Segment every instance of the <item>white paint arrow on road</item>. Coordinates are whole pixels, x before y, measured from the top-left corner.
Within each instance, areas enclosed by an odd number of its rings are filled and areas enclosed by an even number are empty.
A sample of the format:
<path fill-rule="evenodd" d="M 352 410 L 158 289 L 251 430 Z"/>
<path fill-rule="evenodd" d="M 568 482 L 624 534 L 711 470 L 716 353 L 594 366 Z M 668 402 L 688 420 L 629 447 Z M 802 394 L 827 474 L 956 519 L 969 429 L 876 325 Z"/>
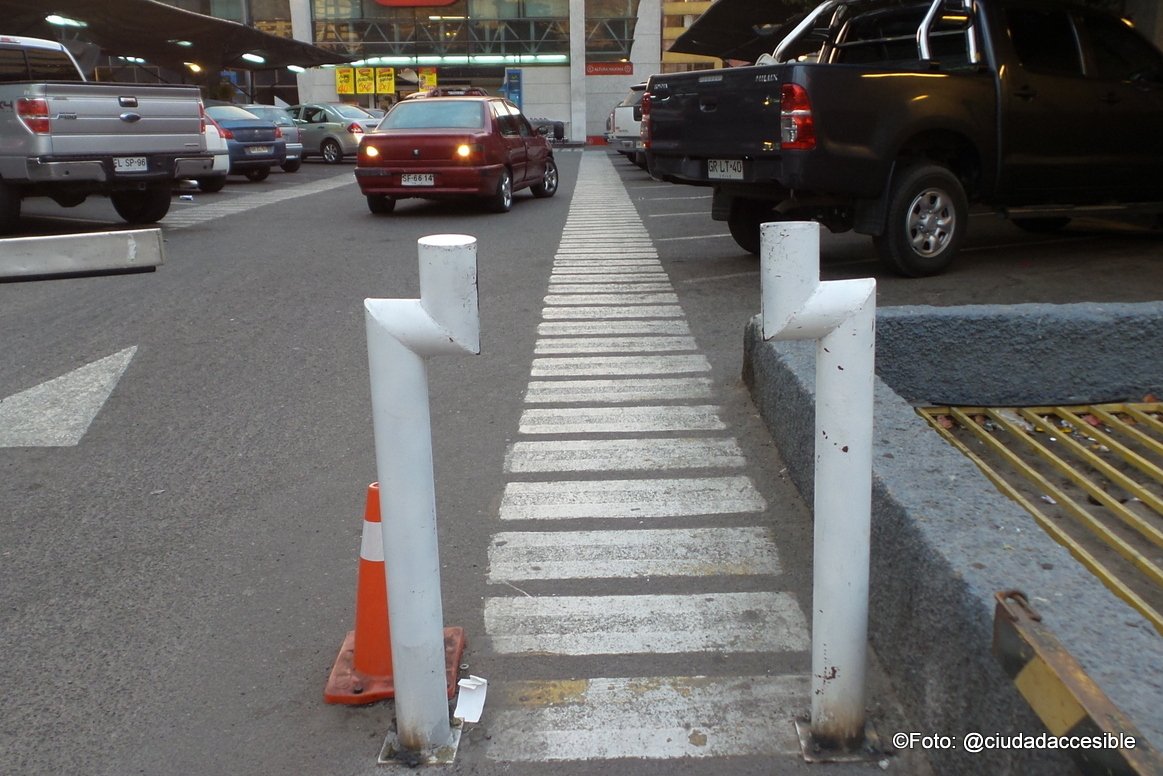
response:
<path fill-rule="evenodd" d="M 7 398 L 0 399 L 0 448 L 15 447 L 64 447 L 77 445 L 110 395 L 138 349 L 133 346 Z"/>

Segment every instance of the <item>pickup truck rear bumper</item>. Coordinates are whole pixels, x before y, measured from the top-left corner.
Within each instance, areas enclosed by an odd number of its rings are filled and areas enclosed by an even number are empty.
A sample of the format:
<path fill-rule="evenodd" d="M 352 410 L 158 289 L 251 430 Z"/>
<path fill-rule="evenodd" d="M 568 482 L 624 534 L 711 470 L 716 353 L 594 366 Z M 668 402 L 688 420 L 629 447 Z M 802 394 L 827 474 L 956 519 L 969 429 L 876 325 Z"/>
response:
<path fill-rule="evenodd" d="M 196 156 L 180 155 L 155 155 L 143 155 L 146 161 L 146 167 L 143 171 L 121 172 L 114 170 L 114 157 L 78 158 L 31 157 L 26 160 L 27 180 L 33 183 L 76 182 L 132 184 L 137 181 L 170 180 L 198 176 L 213 171 L 213 158 L 210 154 Z"/>

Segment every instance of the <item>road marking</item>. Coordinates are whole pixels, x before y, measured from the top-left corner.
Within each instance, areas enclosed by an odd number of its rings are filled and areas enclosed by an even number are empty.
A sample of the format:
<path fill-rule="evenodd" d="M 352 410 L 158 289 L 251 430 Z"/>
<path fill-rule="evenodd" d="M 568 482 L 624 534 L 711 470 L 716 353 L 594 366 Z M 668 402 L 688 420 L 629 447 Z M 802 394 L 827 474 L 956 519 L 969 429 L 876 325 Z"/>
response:
<path fill-rule="evenodd" d="M 133 346 L 4 399 L 0 400 L 0 448 L 21 447 L 66 447 L 78 445 L 94 419 L 106 402 L 137 351 L 137 347 Z"/>
<path fill-rule="evenodd" d="M 704 400 L 710 398 L 712 384 L 709 378 L 696 377 L 688 378 L 650 378 L 600 380 L 530 381 L 524 401 L 528 403 L 567 403 L 588 402 L 611 403 L 668 400 Z"/>
<path fill-rule="evenodd" d="M 712 369 L 704 354 L 690 355 L 642 356 L 601 356 L 534 358 L 531 371 L 531 377 L 612 376 L 617 375 L 651 375 L 708 372 Z"/>
<path fill-rule="evenodd" d="M 519 433 L 525 434 L 639 433 L 724 430 L 726 426 L 718 415 L 719 407 L 712 405 L 683 405 L 674 406 L 586 407 L 580 408 L 524 409 L 519 422 Z"/>
<path fill-rule="evenodd" d="M 537 331 L 539 336 L 606 335 L 629 334 L 654 334 L 676 336 L 685 336 L 690 335 L 689 325 L 683 319 L 651 320 L 643 320 L 623 319 L 612 321 L 549 321 L 539 324 Z"/>
<path fill-rule="evenodd" d="M 783 757 L 801 755 L 793 720 L 811 693 L 807 676 L 785 676 L 596 678 L 549 681 L 489 682 L 494 705 L 488 713 L 489 733 L 485 746 L 488 759 L 504 762 L 594 761 L 607 759 L 642 758 L 653 760 L 742 756 Z"/>
<path fill-rule="evenodd" d="M 636 337 L 629 336 L 617 337 L 604 337 L 589 336 L 585 337 L 562 337 L 538 340 L 535 345 L 535 353 L 539 355 L 554 354 L 634 352 L 651 353 L 698 350 L 693 337 L 682 336 Z"/>
<path fill-rule="evenodd" d="M 501 520 L 557 520 L 591 518 L 646 518 L 755 513 L 764 511 L 767 505 L 748 477 L 741 475 L 678 479 L 636 479 L 530 482 L 511 482 L 505 485 L 499 513 Z"/>
<path fill-rule="evenodd" d="M 794 595 L 784 592 L 748 592 L 662 595 L 492 597 L 485 600 L 484 621 L 493 650 L 503 654 L 595 655 L 672 654 L 710 651 L 736 653 L 807 651 L 810 647 L 805 618 Z"/>
<path fill-rule="evenodd" d="M 655 529 L 604 531 L 500 532 L 494 535 L 489 550 L 488 582 L 495 583 L 541 580 L 640 578 L 680 576 L 751 575 L 779 575 L 782 571 L 769 529 L 758 527 L 734 528 Z"/>
<path fill-rule="evenodd" d="M 505 460 L 505 470 L 513 473 L 552 472 L 636 471 L 713 468 L 740 468 L 747 464 L 734 439 L 670 438 L 521 441 L 511 444 Z"/>
<path fill-rule="evenodd" d="M 773 532 L 768 526 L 720 526 L 718 516 L 759 519 L 768 506 L 744 470 L 747 461 L 711 398 L 710 362 L 699 350 L 669 280 L 621 182 L 605 155 L 584 155 L 565 234 L 554 259 L 516 441 L 508 446 L 504 463 L 507 479 L 497 516 L 517 530 L 495 532 L 489 550 L 488 583 L 511 589 L 485 599 L 485 630 L 495 651 L 516 655 L 537 655 L 548 680 L 494 684 L 487 757 L 507 762 L 799 754 L 792 719 L 809 694 L 807 676 L 575 678 L 577 662 L 554 662 L 553 656 L 685 654 L 684 663 L 707 666 L 723 652 L 775 653 L 804 664 L 809 643 L 805 616 L 793 594 L 777 590 L 782 576 Z M 635 595 L 576 595 L 576 581 L 636 579 Z M 568 520 L 606 520 L 606 530 L 575 529 Z M 685 595 L 670 594 L 676 577 L 684 577 Z M 517 585 L 537 582 L 536 597 Z M 732 591 L 744 577 L 750 578 L 745 591 Z M 675 526 L 677 518 L 700 524 Z"/>
<path fill-rule="evenodd" d="M 295 198 L 314 195 L 341 187 L 354 185 L 354 180 L 349 170 L 324 179 L 296 185 L 282 186 L 277 189 L 228 197 L 228 201 L 220 201 L 210 204 L 170 211 L 160 224 L 167 229 L 183 229 L 229 216 L 238 215 L 257 208 L 278 203 Z M 221 194 L 214 194 L 215 199 L 221 198 Z"/>
<path fill-rule="evenodd" d="M 660 304 L 678 304 L 677 295 L 671 291 L 664 293 L 616 294 L 551 294 L 545 297 L 544 302 L 550 305 L 606 305 L 629 304 L 655 305 Z"/>
<path fill-rule="evenodd" d="M 646 271 L 635 268 L 580 267 L 554 268 L 550 278 L 550 285 L 561 283 L 615 283 L 656 282 L 669 281 L 669 277 L 662 271 Z"/>
<path fill-rule="evenodd" d="M 656 318 L 684 318 L 681 308 L 675 305 L 661 306 L 599 306 L 573 307 L 562 306 L 555 309 L 547 309 L 543 311 L 543 318 L 547 320 L 576 319 Z"/>

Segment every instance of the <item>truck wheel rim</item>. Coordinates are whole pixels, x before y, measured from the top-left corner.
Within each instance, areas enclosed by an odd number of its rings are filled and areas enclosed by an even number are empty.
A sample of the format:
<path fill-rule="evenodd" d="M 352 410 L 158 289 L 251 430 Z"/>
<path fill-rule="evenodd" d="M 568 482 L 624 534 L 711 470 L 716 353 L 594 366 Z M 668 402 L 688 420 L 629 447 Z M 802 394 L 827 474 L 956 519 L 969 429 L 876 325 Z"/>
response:
<path fill-rule="evenodd" d="M 909 241 L 914 252 L 918 255 L 926 257 L 936 256 L 945 250 L 954 237 L 956 226 L 956 212 L 952 200 L 946 191 L 931 187 L 919 193 L 911 204 L 907 212 L 907 226 Z"/>

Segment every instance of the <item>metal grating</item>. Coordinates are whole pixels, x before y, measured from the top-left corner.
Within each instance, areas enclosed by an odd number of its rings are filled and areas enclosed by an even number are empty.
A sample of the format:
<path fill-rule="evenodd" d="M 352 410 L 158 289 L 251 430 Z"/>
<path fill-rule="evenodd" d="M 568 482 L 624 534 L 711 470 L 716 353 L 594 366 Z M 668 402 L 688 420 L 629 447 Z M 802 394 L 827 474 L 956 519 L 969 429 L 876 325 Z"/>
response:
<path fill-rule="evenodd" d="M 917 409 L 935 430 L 977 464 L 996 487 L 1030 512 L 1038 524 L 1117 595 L 1139 611 L 1163 634 L 1163 402 L 1142 402 L 1077 407 L 992 408 L 972 407 L 933 407 Z"/>

